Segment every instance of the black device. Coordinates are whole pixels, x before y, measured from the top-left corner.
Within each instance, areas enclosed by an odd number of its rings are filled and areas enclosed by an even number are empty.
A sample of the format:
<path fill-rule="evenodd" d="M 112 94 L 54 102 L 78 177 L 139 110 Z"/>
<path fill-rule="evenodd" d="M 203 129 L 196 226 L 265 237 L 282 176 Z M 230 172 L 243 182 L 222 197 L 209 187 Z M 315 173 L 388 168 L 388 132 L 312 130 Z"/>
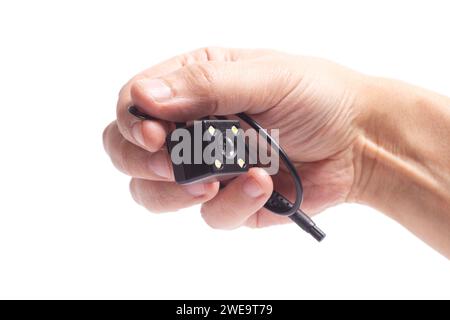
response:
<path fill-rule="evenodd" d="M 192 141 L 188 145 L 189 149 L 189 153 L 183 162 L 179 163 L 172 162 L 173 171 L 176 182 L 180 184 L 184 184 L 202 181 L 210 181 L 228 179 L 248 171 L 248 165 L 246 161 L 245 149 L 238 151 L 238 145 L 244 146 L 245 143 L 239 121 L 235 120 L 225 120 L 203 119 L 184 126 L 178 125 L 178 129 L 184 128 Z M 179 143 L 179 139 L 174 139 L 173 133 L 167 136 L 166 145 L 170 154 Z M 211 150 L 209 163 L 205 163 L 203 153 L 208 148 Z M 180 156 L 183 156 L 183 150 L 179 150 Z"/>
<path fill-rule="evenodd" d="M 172 159 L 175 178 L 176 182 L 182 184 L 202 181 L 219 180 L 232 177 L 248 171 L 248 164 L 242 161 L 245 157 L 239 157 L 239 152 L 236 148 L 244 138 L 240 133 L 240 124 L 238 120 L 230 120 L 222 116 L 216 116 L 216 119 L 204 118 L 193 124 L 176 123 L 176 127 L 185 129 L 195 137 L 195 124 L 202 135 L 209 135 L 212 142 L 219 146 L 216 153 L 212 152 L 212 160 L 208 163 L 196 163 L 194 158 L 197 153 L 205 151 L 206 145 L 202 143 L 198 151 L 194 147 L 195 143 L 190 143 L 190 163 L 174 163 Z M 300 208 L 303 197 L 303 189 L 301 181 L 295 167 L 279 144 L 255 121 L 243 112 L 236 115 L 248 124 L 264 138 L 272 149 L 276 150 L 293 178 L 296 191 L 296 199 L 293 203 L 275 190 L 264 207 L 276 214 L 287 216 L 294 222 L 318 241 L 325 239 L 325 234 Z M 130 106 L 128 112 L 142 120 L 154 120 L 156 119 L 144 113 L 136 106 Z M 170 153 L 177 143 L 177 139 L 171 139 L 175 131 L 166 138 L 167 147 Z M 227 129 L 235 133 L 232 140 L 226 133 Z M 224 157 L 236 161 L 222 161 Z"/>

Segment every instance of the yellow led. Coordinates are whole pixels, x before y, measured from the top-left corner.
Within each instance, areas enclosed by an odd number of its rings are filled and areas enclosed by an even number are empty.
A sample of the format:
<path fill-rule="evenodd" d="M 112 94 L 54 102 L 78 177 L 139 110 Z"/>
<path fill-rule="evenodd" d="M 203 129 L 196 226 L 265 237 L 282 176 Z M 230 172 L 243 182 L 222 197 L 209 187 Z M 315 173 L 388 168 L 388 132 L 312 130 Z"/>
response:
<path fill-rule="evenodd" d="M 209 126 L 208 131 L 211 135 L 214 135 L 215 131 L 215 128 L 213 126 Z"/>
<path fill-rule="evenodd" d="M 240 157 L 237 161 L 237 163 L 242 169 L 244 167 L 245 163 L 246 162 L 242 159 Z"/>
<path fill-rule="evenodd" d="M 216 159 L 214 163 L 214 164 L 218 170 L 219 169 L 222 167 L 222 163 L 218 160 Z"/>
<path fill-rule="evenodd" d="M 237 135 L 238 133 L 238 128 L 236 126 L 232 126 L 231 129 L 231 130 L 234 135 Z"/>

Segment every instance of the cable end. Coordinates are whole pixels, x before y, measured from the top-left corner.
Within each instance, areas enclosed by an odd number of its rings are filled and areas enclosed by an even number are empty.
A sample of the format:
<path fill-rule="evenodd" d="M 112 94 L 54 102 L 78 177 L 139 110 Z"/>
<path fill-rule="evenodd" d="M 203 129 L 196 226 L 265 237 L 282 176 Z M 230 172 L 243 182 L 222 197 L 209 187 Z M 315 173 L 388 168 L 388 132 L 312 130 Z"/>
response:
<path fill-rule="evenodd" d="M 313 238 L 319 242 L 321 242 L 326 236 L 326 235 L 321 229 L 316 226 L 314 226 L 309 229 L 309 232 Z"/>
<path fill-rule="evenodd" d="M 319 242 L 323 240 L 324 239 L 326 235 L 321 229 L 317 227 L 313 220 L 302 211 L 300 210 L 299 210 L 294 214 L 288 217 L 305 231 L 310 234 L 313 238 Z"/>

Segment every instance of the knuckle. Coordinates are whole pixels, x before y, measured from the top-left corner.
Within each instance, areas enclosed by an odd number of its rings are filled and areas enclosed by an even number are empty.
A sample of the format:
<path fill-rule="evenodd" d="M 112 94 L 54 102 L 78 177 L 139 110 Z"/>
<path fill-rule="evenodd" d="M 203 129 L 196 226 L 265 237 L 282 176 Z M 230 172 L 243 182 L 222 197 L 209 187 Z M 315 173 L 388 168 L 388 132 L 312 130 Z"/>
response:
<path fill-rule="evenodd" d="M 225 48 L 210 46 L 204 46 L 206 47 L 201 47 L 194 50 L 190 52 L 180 55 L 177 57 L 182 67 L 193 64 L 200 62 L 220 60 L 220 57 L 224 55 Z"/>
<path fill-rule="evenodd" d="M 197 62 L 196 55 L 196 51 L 188 53 L 186 53 L 179 55 L 175 58 L 177 59 L 179 64 L 181 67 L 185 67 L 192 64 Z"/>
<path fill-rule="evenodd" d="M 206 61 L 212 61 L 217 60 L 218 56 L 222 55 L 224 50 L 223 48 L 215 46 L 206 46 L 199 49 L 198 48 L 198 52 L 204 56 Z"/>
<path fill-rule="evenodd" d="M 196 93 L 200 97 L 207 102 L 210 109 L 210 114 L 214 114 L 218 107 L 217 86 L 217 81 L 218 75 L 217 68 L 211 63 L 197 63 L 186 67 L 185 78 L 189 90 Z"/>
<path fill-rule="evenodd" d="M 186 68 L 187 73 L 186 74 L 189 82 L 198 84 L 203 86 L 201 87 L 210 88 L 214 83 L 215 73 L 211 63 L 197 63 L 193 64 Z"/>

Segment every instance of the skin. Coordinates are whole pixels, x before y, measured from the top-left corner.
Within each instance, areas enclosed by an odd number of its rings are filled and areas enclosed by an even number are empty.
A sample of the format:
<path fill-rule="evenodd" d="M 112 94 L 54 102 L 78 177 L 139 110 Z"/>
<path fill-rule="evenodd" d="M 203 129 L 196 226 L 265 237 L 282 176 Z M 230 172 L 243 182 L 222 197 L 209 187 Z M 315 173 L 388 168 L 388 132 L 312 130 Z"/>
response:
<path fill-rule="evenodd" d="M 367 76 L 323 59 L 292 55 L 266 50 L 249 50 L 214 48 L 205 48 L 178 56 L 147 69 L 133 78 L 121 89 L 117 106 L 117 119 L 106 128 L 103 135 L 105 149 L 118 169 L 131 176 L 130 190 L 135 201 L 154 212 L 173 211 L 200 203 L 202 216 L 212 228 L 231 229 L 241 226 L 260 227 L 290 222 L 288 218 L 273 214 L 262 208 L 274 188 L 289 198 L 294 199 L 294 189 L 288 174 L 282 170 L 275 176 L 269 176 L 262 168 L 255 168 L 231 181 L 221 191 L 217 182 L 181 186 L 175 183 L 168 153 L 164 146 L 165 137 L 173 127 L 173 122 L 197 119 L 207 115 L 230 115 L 240 112 L 248 113 L 265 128 L 279 128 L 280 142 L 295 164 L 304 184 L 304 201 L 301 208 L 311 215 L 340 203 L 353 202 L 369 205 L 392 217 L 445 256 L 450 257 L 450 119 L 450 99 L 398 81 Z M 137 105 L 145 112 L 162 120 L 141 121 L 126 112 L 129 105 Z"/>

